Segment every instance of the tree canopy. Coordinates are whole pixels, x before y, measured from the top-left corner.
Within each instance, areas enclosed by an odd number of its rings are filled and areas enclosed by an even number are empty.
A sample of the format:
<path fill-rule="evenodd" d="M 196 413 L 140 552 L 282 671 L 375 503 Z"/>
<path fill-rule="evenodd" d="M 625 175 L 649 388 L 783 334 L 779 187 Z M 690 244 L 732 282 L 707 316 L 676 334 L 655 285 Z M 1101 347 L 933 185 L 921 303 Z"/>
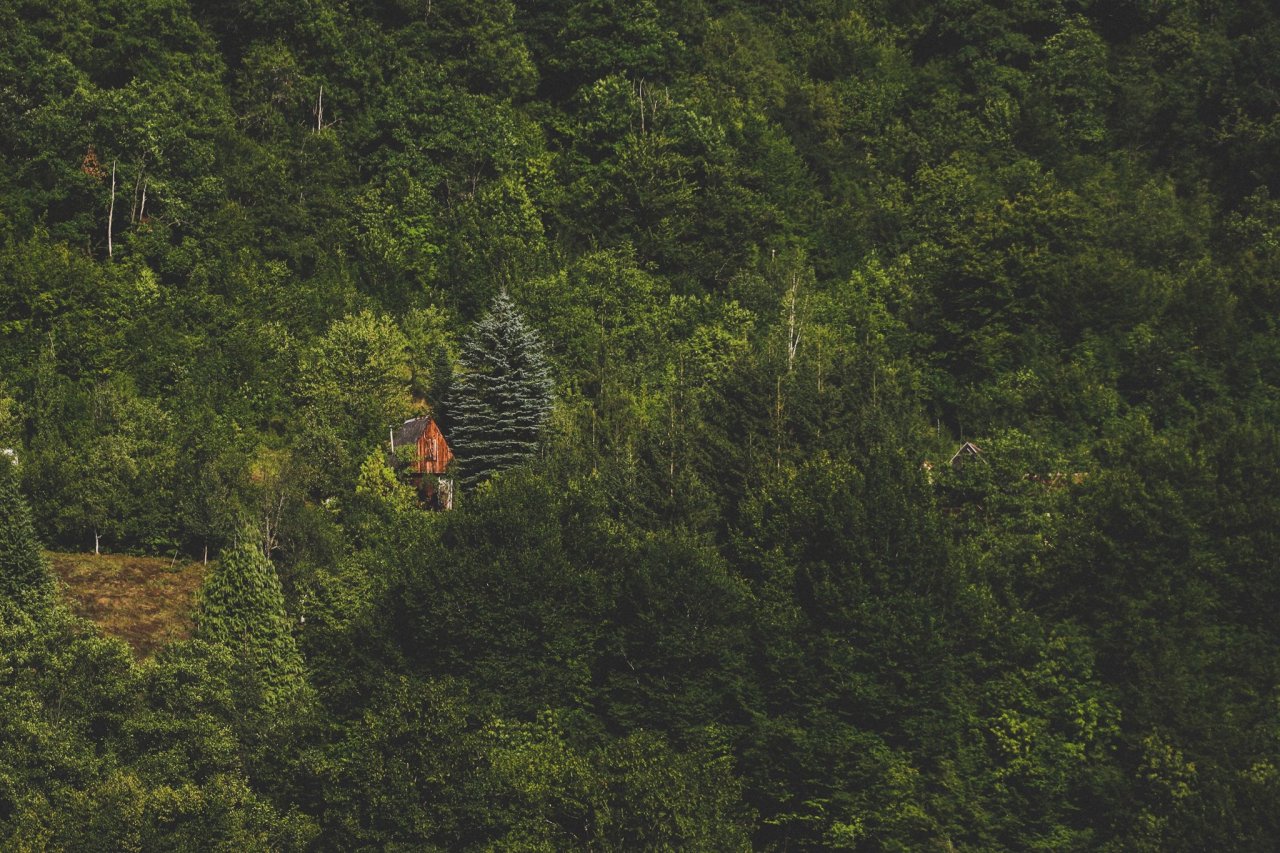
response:
<path fill-rule="evenodd" d="M 1271 850 L 1280 831 L 1280 432 L 1280 10 L 1259 0 L 1188 2 L 763 0 L 313 1 L 0 2 L 0 450 L 0 542 L 0 848 L 255 849 Z M 143 661 L 64 609 L 39 548 L 161 555 L 175 568 L 210 562 L 191 637 Z M 430 413 L 460 460 L 458 509 L 429 513 L 387 447 L 388 428 Z"/>

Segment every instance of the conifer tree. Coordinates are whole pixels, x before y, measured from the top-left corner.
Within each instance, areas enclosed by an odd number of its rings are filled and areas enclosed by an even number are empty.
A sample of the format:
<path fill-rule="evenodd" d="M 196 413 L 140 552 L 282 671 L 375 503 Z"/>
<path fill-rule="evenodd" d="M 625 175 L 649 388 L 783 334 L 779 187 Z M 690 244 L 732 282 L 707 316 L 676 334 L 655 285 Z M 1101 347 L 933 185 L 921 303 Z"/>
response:
<path fill-rule="evenodd" d="M 10 601 L 25 609 L 46 603 L 52 591 L 51 577 L 39 548 L 29 508 L 19 491 L 15 467 L 7 456 L 0 455 L 0 601 Z"/>
<path fill-rule="evenodd" d="M 253 543 L 255 537 L 245 536 L 239 544 L 223 554 L 221 560 L 207 575 L 201 588 L 196 616 L 197 637 L 227 646 L 239 656 L 266 705 L 274 705 L 296 696 L 305 683 L 302 658 L 293 636 L 280 581 L 272 564 Z"/>
<path fill-rule="evenodd" d="M 489 312 L 478 322 L 464 344 L 461 360 L 463 371 L 457 379 L 450 409 L 453 420 L 453 443 L 460 462 L 463 483 L 467 486 L 487 479 L 495 473 L 518 464 L 534 454 L 552 407 L 552 381 L 539 336 L 527 323 L 505 291 L 496 297 Z"/>

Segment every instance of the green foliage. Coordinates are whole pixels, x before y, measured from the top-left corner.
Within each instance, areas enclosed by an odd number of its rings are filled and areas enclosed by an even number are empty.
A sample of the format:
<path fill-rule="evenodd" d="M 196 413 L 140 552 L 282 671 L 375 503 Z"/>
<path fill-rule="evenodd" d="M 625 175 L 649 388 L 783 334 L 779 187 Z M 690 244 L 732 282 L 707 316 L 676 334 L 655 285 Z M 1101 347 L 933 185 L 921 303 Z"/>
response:
<path fill-rule="evenodd" d="M 19 490 L 15 459 L 0 456 L 0 601 L 31 610 L 39 609 L 47 605 L 53 593 L 51 573 L 41 553 L 28 506 Z"/>
<path fill-rule="evenodd" d="M 318 341 L 314 349 L 304 356 L 299 383 L 300 394 L 309 404 L 317 417 L 337 424 L 343 431 L 367 439 L 372 430 L 389 422 L 398 422 L 409 411 L 408 386 L 410 372 L 407 357 L 408 342 L 394 322 L 367 311 L 335 321 Z"/>
<path fill-rule="evenodd" d="M 737 850 L 747 844 L 739 787 L 730 759 L 712 730 L 698 746 L 687 751 L 675 750 L 663 737 L 640 731 L 599 750 L 575 749 L 557 716 L 544 712 L 533 725 L 497 721 L 485 729 L 482 742 L 488 747 L 489 777 L 504 831 L 499 840 L 500 845 L 530 849 L 555 849 L 583 843 L 611 850 L 692 848 L 710 850 Z"/>
<path fill-rule="evenodd" d="M 431 404 L 433 415 L 439 424 L 442 419 L 444 402 L 451 393 L 454 367 L 458 357 L 457 346 L 451 328 L 448 314 L 435 306 L 424 309 L 416 309 L 405 315 L 402 325 L 408 344 L 412 377 L 412 391 L 415 397 L 425 399 Z"/>
<path fill-rule="evenodd" d="M 0 390 L 0 442 L 6 450 L 12 451 L 18 443 L 17 438 L 19 433 L 20 411 L 17 401 L 2 390 Z"/>
<path fill-rule="evenodd" d="M 1280 383 L 1280 15 L 1265 3 L 914 2 L 629 0 L 133 3 L 0 4 L 0 447 L 17 451 L 16 469 L 0 455 L 0 848 L 100 848 L 1268 850 L 1280 830 L 1280 633 L 1276 629 Z M 55 547 L 226 556 L 208 575 L 194 639 L 141 664 L 57 607 L 34 535 Z M 426 513 L 387 467 L 386 427 L 430 408 L 471 487 L 455 512 Z M 967 439 L 982 455 L 949 460 Z"/>
<path fill-rule="evenodd" d="M 0 615 L 0 674 L 0 737 L 6 748 L 0 752 L 0 838 L 6 847 L 27 849 L 38 846 L 69 849 L 162 849 L 273 847 L 301 850 L 314 835 L 314 825 L 299 815 L 282 815 L 252 787 L 244 772 L 231 722 L 237 714 L 227 675 L 235 666 L 230 652 L 196 644 L 173 647 L 143 669 L 136 667 L 122 642 L 102 639 L 57 608 L 38 622 L 5 604 Z"/>
<path fill-rule="evenodd" d="M 271 707 L 296 703 L 305 693 L 306 683 L 302 659 L 292 632 L 292 621 L 287 613 L 279 579 L 272 564 L 252 542 L 244 541 L 223 554 L 206 578 L 200 590 L 195 619 L 198 637 L 225 646 L 235 655 L 240 667 L 238 687 L 245 701 Z"/>
<path fill-rule="evenodd" d="M 415 506 L 416 496 L 411 488 L 399 482 L 387 459 L 387 455 L 379 449 L 369 455 L 362 464 L 355 486 L 355 499 L 366 502 L 375 508 L 391 514 L 405 512 Z"/>

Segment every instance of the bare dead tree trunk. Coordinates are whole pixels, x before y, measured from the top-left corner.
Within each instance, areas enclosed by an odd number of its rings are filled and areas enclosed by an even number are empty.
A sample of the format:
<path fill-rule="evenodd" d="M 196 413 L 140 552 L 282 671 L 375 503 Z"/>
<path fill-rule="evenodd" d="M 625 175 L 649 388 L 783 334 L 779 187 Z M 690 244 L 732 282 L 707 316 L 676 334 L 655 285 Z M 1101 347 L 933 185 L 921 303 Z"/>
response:
<path fill-rule="evenodd" d="M 143 179 L 141 193 L 141 203 L 139 209 L 139 221 L 145 220 L 146 191 L 148 184 L 148 179 Z"/>
<path fill-rule="evenodd" d="M 113 160 L 111 178 L 111 191 L 108 220 L 107 233 L 108 252 L 109 257 L 113 257 L 113 247 L 112 238 L 114 207 L 116 192 L 116 161 Z"/>
<path fill-rule="evenodd" d="M 675 426 L 676 418 L 676 405 L 673 399 L 669 405 L 669 427 L 670 445 L 669 468 L 669 478 L 674 479 L 674 474 L 676 462 L 676 430 Z"/>
<path fill-rule="evenodd" d="M 684 368 L 684 361 L 682 356 L 679 361 L 675 387 L 672 389 L 669 401 L 669 425 L 668 429 L 670 448 L 669 466 L 670 490 L 670 496 L 674 497 L 674 473 L 676 468 L 677 454 L 678 450 L 677 445 L 677 396 L 683 393 Z"/>
<path fill-rule="evenodd" d="M 142 171 L 140 168 L 135 183 L 135 189 L 131 196 L 130 224 L 135 224 L 137 220 L 138 200 L 142 179 Z"/>
<path fill-rule="evenodd" d="M 798 274 L 792 273 L 791 278 L 791 285 L 788 292 L 788 338 L 787 342 L 788 364 L 788 373 L 792 373 L 800 339 L 801 327 L 798 316 L 798 296 L 800 280 Z"/>
<path fill-rule="evenodd" d="M 203 565 L 207 566 L 208 562 L 208 544 L 206 539 L 204 544 L 203 553 Z"/>
<path fill-rule="evenodd" d="M 264 556 L 270 559 L 272 552 L 278 548 L 278 530 L 287 495 L 282 490 L 279 495 L 279 499 L 273 509 L 269 504 L 264 514 L 263 547 Z"/>
<path fill-rule="evenodd" d="M 657 112 L 660 106 L 667 107 L 670 103 L 670 96 L 668 92 L 660 87 L 656 91 L 652 85 L 646 86 L 646 82 L 642 79 L 633 84 L 632 92 L 638 104 L 639 120 L 639 131 L 642 136 L 657 124 Z"/>
<path fill-rule="evenodd" d="M 100 555 L 100 534 L 98 529 L 95 525 L 94 532 L 95 552 L 95 556 Z"/>
<path fill-rule="evenodd" d="M 131 195 L 131 207 L 130 220 L 131 224 L 136 223 L 141 217 L 141 212 L 139 208 L 139 194 L 141 189 L 142 200 L 142 204 L 145 205 L 145 167 L 146 157 L 145 153 L 139 162 L 134 191 Z"/>
<path fill-rule="evenodd" d="M 775 467 L 780 470 L 784 438 L 783 407 L 783 401 L 781 387 L 782 377 L 778 376 L 776 380 L 775 403 L 775 410 L 774 414 L 776 442 L 775 459 Z"/>
<path fill-rule="evenodd" d="M 816 341 L 816 388 L 818 393 L 822 395 L 823 389 L 824 367 L 822 357 L 822 337 L 820 334 Z"/>
<path fill-rule="evenodd" d="M 320 86 L 316 111 L 317 120 L 315 132 L 317 134 L 322 130 L 323 124 L 323 86 Z"/>

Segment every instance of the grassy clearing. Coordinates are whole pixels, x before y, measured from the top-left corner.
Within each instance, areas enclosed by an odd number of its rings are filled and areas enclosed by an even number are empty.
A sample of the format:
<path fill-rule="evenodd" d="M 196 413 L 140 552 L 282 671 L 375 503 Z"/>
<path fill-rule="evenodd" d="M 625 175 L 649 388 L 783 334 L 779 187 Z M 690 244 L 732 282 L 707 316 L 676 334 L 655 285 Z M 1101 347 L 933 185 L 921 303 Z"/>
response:
<path fill-rule="evenodd" d="M 192 631 L 191 612 L 194 592 L 200 585 L 205 569 L 202 564 L 182 561 L 175 564 L 170 559 L 124 555 L 104 555 L 48 552 L 47 556 L 61 583 L 63 594 L 76 613 L 93 621 L 105 632 L 128 642 L 139 659 L 148 656 L 165 643 L 188 637 Z"/>

